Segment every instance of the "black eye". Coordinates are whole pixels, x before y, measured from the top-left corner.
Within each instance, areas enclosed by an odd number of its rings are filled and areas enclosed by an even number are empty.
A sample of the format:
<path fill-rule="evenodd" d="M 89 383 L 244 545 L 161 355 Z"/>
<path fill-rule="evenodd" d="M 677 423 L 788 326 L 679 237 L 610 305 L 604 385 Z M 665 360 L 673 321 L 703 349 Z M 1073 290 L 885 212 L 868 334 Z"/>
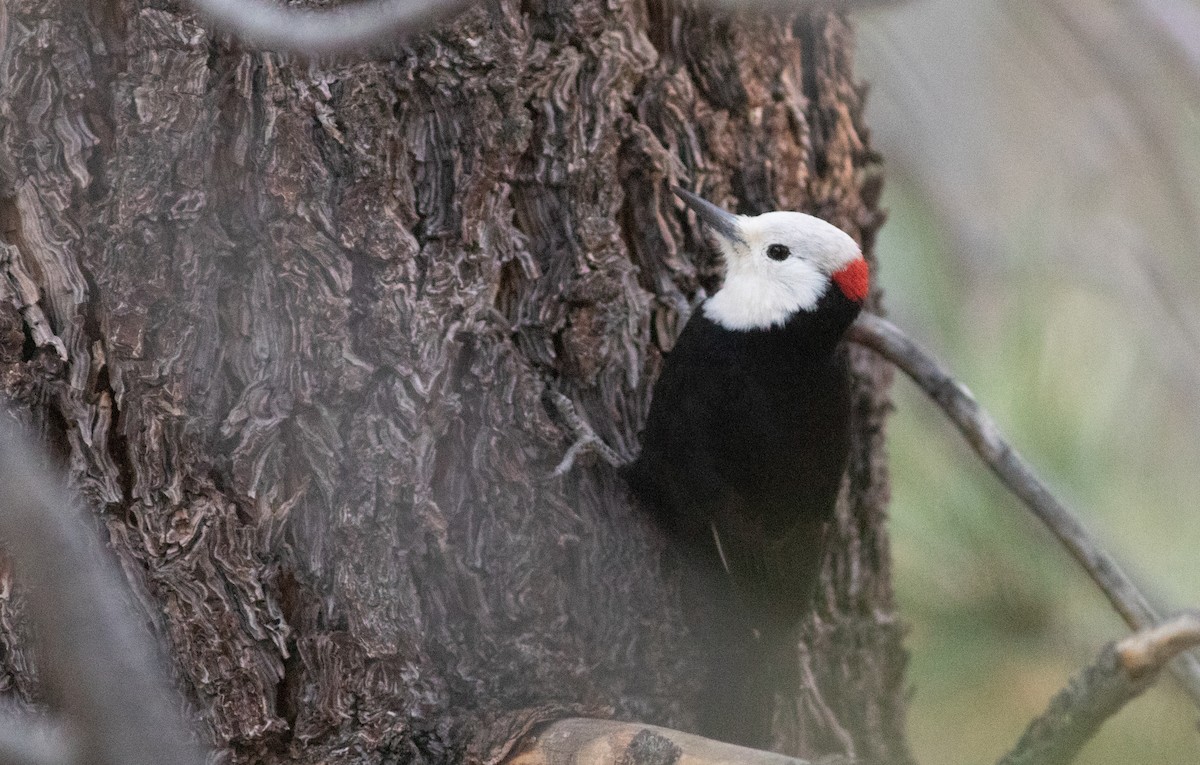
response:
<path fill-rule="evenodd" d="M 767 249 L 766 253 L 769 258 L 778 261 L 786 260 L 790 255 L 790 251 L 787 246 L 780 244 L 772 244 Z"/>

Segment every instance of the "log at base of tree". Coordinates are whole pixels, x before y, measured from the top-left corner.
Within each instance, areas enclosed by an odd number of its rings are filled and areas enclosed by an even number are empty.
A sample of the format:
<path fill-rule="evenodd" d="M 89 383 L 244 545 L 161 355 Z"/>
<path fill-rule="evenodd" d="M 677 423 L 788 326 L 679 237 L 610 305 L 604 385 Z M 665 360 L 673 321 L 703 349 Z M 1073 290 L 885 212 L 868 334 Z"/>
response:
<path fill-rule="evenodd" d="M 656 765 L 728 765 L 736 762 L 742 765 L 811 765 L 806 761 L 778 754 L 750 749 L 664 728 L 633 723 L 581 718 L 570 718 L 551 723 L 528 737 L 523 747 L 506 761 L 504 765 Z"/>

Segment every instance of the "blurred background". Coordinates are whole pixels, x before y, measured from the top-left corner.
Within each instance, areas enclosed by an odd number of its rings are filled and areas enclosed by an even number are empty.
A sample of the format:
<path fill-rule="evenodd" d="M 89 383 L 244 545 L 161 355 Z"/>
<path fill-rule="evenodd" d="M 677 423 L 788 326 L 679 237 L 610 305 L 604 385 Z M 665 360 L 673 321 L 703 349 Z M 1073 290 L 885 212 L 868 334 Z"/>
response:
<path fill-rule="evenodd" d="M 858 14 L 861 77 L 871 84 L 868 123 L 886 162 L 888 222 L 880 240 L 881 277 L 892 318 L 937 353 L 973 391 L 1015 444 L 1165 609 L 1200 605 L 1200 94 L 1200 0 L 1046 0 L 1042 2 L 913 0 Z M 911 737 L 923 765 L 995 761 L 1071 675 L 1127 630 L 1065 552 L 981 465 L 939 411 L 904 379 L 897 379 L 890 443 L 894 489 L 892 520 L 900 607 L 911 629 Z M 1078 760 L 1092 765 L 1200 763 L 1198 713 L 1169 678 L 1117 716 Z"/>

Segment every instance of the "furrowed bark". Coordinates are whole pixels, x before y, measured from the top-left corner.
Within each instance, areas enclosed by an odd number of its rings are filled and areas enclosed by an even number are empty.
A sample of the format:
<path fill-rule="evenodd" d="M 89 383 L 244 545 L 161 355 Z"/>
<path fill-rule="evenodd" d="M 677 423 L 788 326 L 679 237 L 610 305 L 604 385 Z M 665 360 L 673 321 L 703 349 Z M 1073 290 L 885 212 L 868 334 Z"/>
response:
<path fill-rule="evenodd" d="M 211 32 L 177 2 L 14 0 L 0 9 L 0 239 L 0 379 L 16 410 L 44 435 L 94 512 L 147 620 L 170 650 L 176 681 L 211 740 L 230 762 L 359 763 L 418 758 L 441 762 L 494 762 L 535 726 L 570 715 L 615 717 L 688 730 L 708 658 L 682 618 L 671 552 L 629 501 L 615 472 L 586 458 L 567 476 L 546 480 L 574 440 L 545 396 L 559 391 L 618 453 L 633 453 L 656 369 L 700 287 L 714 288 L 718 265 L 666 191 L 685 177 L 740 213 L 783 207 L 819 213 L 871 244 L 881 218 L 846 21 L 824 12 L 795 22 L 726 16 L 680 4 L 490 1 L 369 61 L 323 63 L 252 51 Z M 901 632 L 894 619 L 884 515 L 888 482 L 882 442 L 889 368 L 865 352 L 855 354 L 855 449 L 817 610 L 796 653 L 804 683 L 776 705 L 776 747 L 794 754 L 852 753 L 863 760 L 905 761 Z M 0 573 L 0 688 L 27 707 L 45 699 L 28 638 L 25 596 Z"/>

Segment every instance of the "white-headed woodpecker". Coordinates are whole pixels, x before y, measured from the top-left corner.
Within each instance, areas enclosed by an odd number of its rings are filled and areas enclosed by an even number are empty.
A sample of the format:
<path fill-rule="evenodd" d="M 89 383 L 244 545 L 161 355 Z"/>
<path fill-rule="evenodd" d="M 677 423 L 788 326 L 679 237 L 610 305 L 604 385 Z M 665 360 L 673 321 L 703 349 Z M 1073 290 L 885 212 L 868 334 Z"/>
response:
<path fill-rule="evenodd" d="M 704 569 L 734 585 L 721 618 L 757 640 L 786 633 L 808 609 L 823 555 L 823 543 L 848 458 L 850 417 L 847 358 L 841 338 L 862 307 L 869 290 L 869 269 L 854 238 L 814 216 L 793 212 L 770 212 L 755 216 L 734 215 L 685 190 L 674 191 L 716 235 L 727 270 L 722 287 L 697 309 L 664 361 L 642 437 L 642 453 L 629 470 L 630 486 L 663 526 Z M 759 742 L 723 725 L 708 734 Z"/>

